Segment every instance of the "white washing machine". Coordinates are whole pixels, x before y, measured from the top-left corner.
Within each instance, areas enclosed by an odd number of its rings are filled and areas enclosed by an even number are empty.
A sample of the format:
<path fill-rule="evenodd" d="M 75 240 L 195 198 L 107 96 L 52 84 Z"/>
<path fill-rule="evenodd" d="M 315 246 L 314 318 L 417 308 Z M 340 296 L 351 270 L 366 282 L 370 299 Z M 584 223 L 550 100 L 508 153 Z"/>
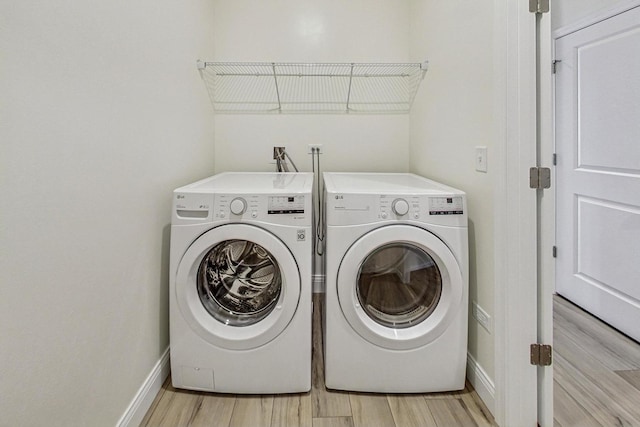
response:
<path fill-rule="evenodd" d="M 178 388 L 228 393 L 287 393 L 309 391 L 311 386 L 312 262 L 312 195 L 313 173 L 223 173 L 175 190 L 173 196 L 170 260 L 170 338 L 172 382 Z"/>
<path fill-rule="evenodd" d="M 466 372 L 468 316 L 468 244 L 466 193 L 412 174 L 324 173 L 326 221 L 326 295 L 324 315 L 325 379 L 327 388 L 352 391 L 402 393 L 450 391 L 464 389 Z"/>

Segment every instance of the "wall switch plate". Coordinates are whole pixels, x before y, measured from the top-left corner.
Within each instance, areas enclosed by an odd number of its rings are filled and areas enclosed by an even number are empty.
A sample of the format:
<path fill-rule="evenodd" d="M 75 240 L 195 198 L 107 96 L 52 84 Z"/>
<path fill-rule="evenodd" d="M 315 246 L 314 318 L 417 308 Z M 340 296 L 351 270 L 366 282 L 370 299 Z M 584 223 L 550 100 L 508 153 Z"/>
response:
<path fill-rule="evenodd" d="M 472 315 L 478 322 L 487 332 L 492 333 L 491 320 L 491 316 L 482 309 L 477 303 L 478 302 L 473 301 L 472 306 Z"/>
<path fill-rule="evenodd" d="M 475 167 L 476 171 L 483 172 L 487 173 L 487 146 L 475 146 Z"/>
<path fill-rule="evenodd" d="M 323 153 L 322 146 L 324 145 L 320 144 L 308 144 L 308 154 L 312 154 L 314 152 L 312 151 L 314 148 L 316 153 L 321 154 Z"/>

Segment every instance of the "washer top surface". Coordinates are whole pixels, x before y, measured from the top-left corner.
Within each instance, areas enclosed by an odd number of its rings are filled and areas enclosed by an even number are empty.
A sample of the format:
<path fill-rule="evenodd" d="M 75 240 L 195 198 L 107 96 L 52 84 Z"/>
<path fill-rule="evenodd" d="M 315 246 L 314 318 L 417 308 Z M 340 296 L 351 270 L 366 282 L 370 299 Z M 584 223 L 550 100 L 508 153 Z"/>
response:
<path fill-rule="evenodd" d="M 379 194 L 464 194 L 464 192 L 445 185 L 414 174 L 406 173 L 344 173 L 324 172 L 324 181 L 326 190 L 331 193 Z"/>
<path fill-rule="evenodd" d="M 272 172 L 224 172 L 174 190 L 177 192 L 188 193 L 241 193 L 264 194 L 293 193 L 311 193 L 313 185 L 313 174 L 305 172 L 286 172 L 282 173 Z"/>

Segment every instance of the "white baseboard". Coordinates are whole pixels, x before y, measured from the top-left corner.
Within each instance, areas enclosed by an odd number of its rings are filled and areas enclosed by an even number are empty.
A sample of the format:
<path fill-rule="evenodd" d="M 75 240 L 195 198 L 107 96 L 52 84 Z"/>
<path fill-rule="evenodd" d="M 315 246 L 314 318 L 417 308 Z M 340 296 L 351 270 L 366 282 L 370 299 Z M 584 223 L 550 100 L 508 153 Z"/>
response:
<path fill-rule="evenodd" d="M 324 282 L 325 284 L 325 278 L 324 274 L 316 274 L 312 275 L 312 289 L 313 293 L 324 293 L 325 291 Z"/>
<path fill-rule="evenodd" d="M 473 386 L 481 399 L 487 407 L 487 408 L 495 417 L 495 386 L 492 380 L 477 362 L 470 354 L 467 354 L 467 377 L 469 381 Z"/>
<path fill-rule="evenodd" d="M 163 354 L 145 380 L 136 394 L 134 398 L 117 424 L 117 427 L 129 427 L 138 426 L 141 422 L 146 414 L 170 372 L 169 346 L 163 353 Z M 491 379 L 473 357 L 467 353 L 467 378 L 491 413 L 495 415 L 495 385 Z M 324 288 L 320 291 L 316 291 L 317 287 L 323 287 L 324 283 L 324 276 L 320 275 L 314 275 L 313 280 L 313 286 L 314 292 L 324 292 Z"/>
<path fill-rule="evenodd" d="M 169 347 L 167 348 L 143 383 L 125 412 L 117 424 L 117 427 L 130 427 L 139 426 L 144 417 L 151 406 L 155 398 L 169 374 L 170 370 Z"/>

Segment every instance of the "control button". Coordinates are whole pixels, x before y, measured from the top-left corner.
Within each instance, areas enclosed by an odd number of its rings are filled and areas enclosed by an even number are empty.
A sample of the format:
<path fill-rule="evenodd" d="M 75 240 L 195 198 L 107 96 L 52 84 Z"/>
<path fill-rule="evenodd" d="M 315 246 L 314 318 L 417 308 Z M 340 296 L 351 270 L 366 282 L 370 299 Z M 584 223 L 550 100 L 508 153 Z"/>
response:
<path fill-rule="evenodd" d="M 380 216 L 381 216 L 382 219 L 386 219 L 388 216 L 389 215 L 385 212 L 381 212 Z"/>
<path fill-rule="evenodd" d="M 407 201 L 403 199 L 397 199 L 393 201 L 392 207 L 394 212 L 398 215 L 402 216 L 408 213 L 409 209 L 409 205 Z"/>
<path fill-rule="evenodd" d="M 225 218 L 226 215 L 224 211 L 221 210 L 219 213 L 219 217 L 221 218 Z"/>
<path fill-rule="evenodd" d="M 258 212 L 255 210 L 254 209 L 251 213 L 251 217 L 253 218 L 257 218 L 258 216 Z"/>
<path fill-rule="evenodd" d="M 419 219 L 420 215 L 419 212 L 414 212 L 414 215 L 413 215 L 415 219 Z"/>
<path fill-rule="evenodd" d="M 246 202 L 244 199 L 240 198 L 236 198 L 231 201 L 230 208 L 231 212 L 236 215 L 240 215 L 245 212 L 246 208 Z"/>

